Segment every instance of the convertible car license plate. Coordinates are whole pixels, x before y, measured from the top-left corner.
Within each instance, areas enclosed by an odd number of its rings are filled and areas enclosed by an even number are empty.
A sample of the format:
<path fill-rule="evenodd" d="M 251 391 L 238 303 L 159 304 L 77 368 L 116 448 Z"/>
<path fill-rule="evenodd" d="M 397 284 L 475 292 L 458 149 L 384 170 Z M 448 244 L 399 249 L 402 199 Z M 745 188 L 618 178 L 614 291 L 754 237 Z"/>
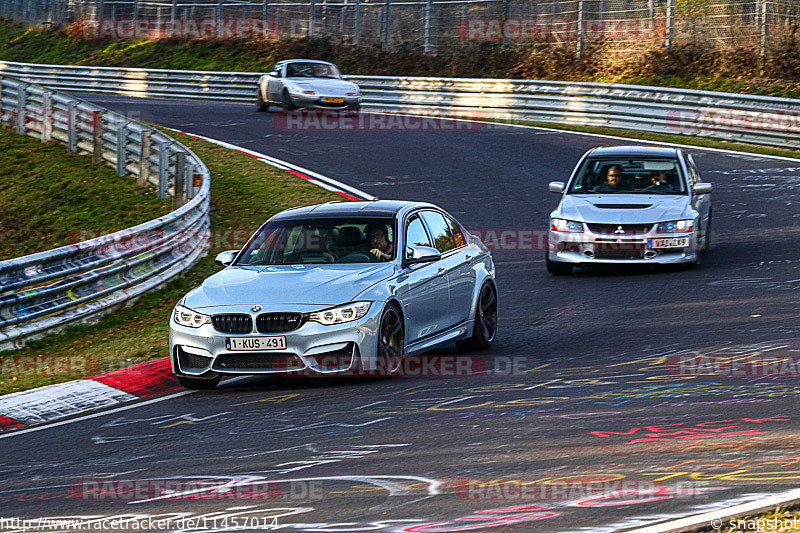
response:
<path fill-rule="evenodd" d="M 344 98 L 340 97 L 321 97 L 321 102 L 326 103 L 342 103 L 344 102 Z"/>
<path fill-rule="evenodd" d="M 275 336 L 271 337 L 240 337 L 242 338 L 230 337 L 226 338 L 226 349 L 238 351 L 255 351 L 282 350 L 286 350 L 286 340 L 285 336 Z"/>
<path fill-rule="evenodd" d="M 663 238 L 649 239 L 649 248 L 653 249 L 660 248 L 673 248 L 688 247 L 690 243 L 689 237 L 681 237 L 677 238 Z"/>

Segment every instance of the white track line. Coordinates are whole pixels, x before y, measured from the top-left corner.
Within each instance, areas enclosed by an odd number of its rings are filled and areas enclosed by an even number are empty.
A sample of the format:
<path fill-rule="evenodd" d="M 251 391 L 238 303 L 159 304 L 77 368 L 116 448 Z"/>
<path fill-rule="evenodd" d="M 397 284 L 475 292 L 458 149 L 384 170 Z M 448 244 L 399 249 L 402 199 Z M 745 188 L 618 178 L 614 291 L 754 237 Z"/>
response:
<path fill-rule="evenodd" d="M 714 511 L 698 514 L 675 520 L 632 530 L 625 530 L 629 533 L 675 533 L 693 531 L 699 528 L 713 528 L 712 522 L 717 525 L 716 530 L 724 529 L 729 525 L 727 521 L 736 517 L 756 515 L 775 508 L 800 501 L 800 489 L 795 489 L 750 502 L 729 507 Z"/>
<path fill-rule="evenodd" d="M 113 409 L 82 416 L 59 422 L 45 423 L 43 425 L 19 430 L 12 430 L 11 432 L 0 434 L 0 439 L 15 437 L 24 434 L 43 430 L 85 420 L 107 415 L 156 403 L 193 393 L 194 391 L 185 390 L 174 394 L 149 400 L 142 402 Z"/>
<path fill-rule="evenodd" d="M 376 199 L 376 197 L 349 185 L 329 177 L 277 158 L 224 141 L 172 128 L 168 129 L 194 137 L 230 149 L 249 155 L 258 159 L 265 163 L 300 176 L 309 181 L 327 190 L 339 193 L 348 198 L 358 200 L 371 200 Z"/>

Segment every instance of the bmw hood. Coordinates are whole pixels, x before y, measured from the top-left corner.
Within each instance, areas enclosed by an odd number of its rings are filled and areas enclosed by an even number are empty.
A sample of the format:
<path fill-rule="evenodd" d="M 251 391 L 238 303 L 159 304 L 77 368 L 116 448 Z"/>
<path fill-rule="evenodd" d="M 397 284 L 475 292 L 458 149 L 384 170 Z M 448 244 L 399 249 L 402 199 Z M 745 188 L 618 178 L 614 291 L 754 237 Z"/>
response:
<path fill-rule="evenodd" d="M 584 222 L 614 224 L 651 223 L 688 218 L 693 218 L 694 213 L 690 205 L 689 196 L 679 195 L 615 194 L 564 195 L 558 208 L 552 213 L 553 217 Z"/>
<path fill-rule="evenodd" d="M 226 268 L 206 279 L 203 284 L 187 293 L 183 305 L 193 309 L 215 306 L 264 304 L 304 304 L 331 306 L 346 303 L 371 286 L 393 275 L 394 264 L 353 265 L 319 265 L 234 266 Z"/>

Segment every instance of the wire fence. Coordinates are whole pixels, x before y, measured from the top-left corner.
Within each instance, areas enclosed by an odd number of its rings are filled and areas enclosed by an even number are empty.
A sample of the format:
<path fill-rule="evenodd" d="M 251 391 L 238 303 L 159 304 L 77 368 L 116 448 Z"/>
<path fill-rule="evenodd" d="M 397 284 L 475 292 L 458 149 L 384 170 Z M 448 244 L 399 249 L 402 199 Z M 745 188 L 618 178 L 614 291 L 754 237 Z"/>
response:
<path fill-rule="evenodd" d="M 534 42 L 574 46 L 579 57 L 587 46 L 600 45 L 612 51 L 632 52 L 691 43 L 717 50 L 758 47 L 763 55 L 771 43 L 794 34 L 800 20 L 800 0 L 415 0 L 17 0 L 3 0 L 0 4 L 0 17 L 27 23 L 39 23 L 69 28 L 75 36 L 88 39 L 219 39 L 232 38 L 327 37 L 358 45 L 436 53 L 479 42 L 498 42 L 506 45 Z"/>

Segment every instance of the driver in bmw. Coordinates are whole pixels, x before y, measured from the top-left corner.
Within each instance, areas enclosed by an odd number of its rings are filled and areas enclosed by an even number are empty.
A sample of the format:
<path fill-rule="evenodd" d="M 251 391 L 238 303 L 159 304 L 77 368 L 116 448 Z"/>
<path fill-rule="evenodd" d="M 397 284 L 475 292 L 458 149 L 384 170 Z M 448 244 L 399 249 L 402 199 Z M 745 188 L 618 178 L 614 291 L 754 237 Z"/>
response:
<path fill-rule="evenodd" d="M 370 225 L 365 229 L 370 243 L 370 251 L 378 260 L 387 261 L 391 259 L 393 251 L 393 247 L 388 237 L 388 232 L 386 226 L 377 224 L 375 225 Z"/>

